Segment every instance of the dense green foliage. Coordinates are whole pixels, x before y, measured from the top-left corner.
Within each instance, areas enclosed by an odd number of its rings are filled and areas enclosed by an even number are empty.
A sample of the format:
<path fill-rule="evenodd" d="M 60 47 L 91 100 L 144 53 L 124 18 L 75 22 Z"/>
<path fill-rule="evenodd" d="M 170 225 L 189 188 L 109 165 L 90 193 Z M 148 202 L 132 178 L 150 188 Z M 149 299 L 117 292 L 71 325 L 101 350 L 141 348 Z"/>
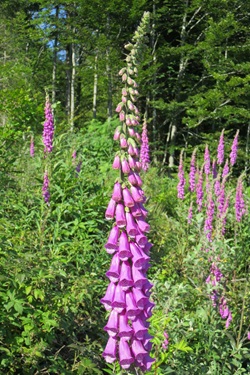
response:
<path fill-rule="evenodd" d="M 51 374 L 125 374 L 118 366 L 107 365 L 101 356 L 107 337 L 103 329 L 107 315 L 100 302 L 108 283 L 105 273 L 111 260 L 105 251 L 104 246 L 110 226 L 103 218 L 116 174 L 111 167 L 115 151 L 113 134 L 118 122 L 113 112 L 120 99 L 120 89 L 117 73 L 123 65 L 124 43 L 130 40 L 144 10 L 151 11 L 151 26 L 148 49 L 139 72 L 140 94 L 140 111 L 148 116 L 152 166 L 143 177 L 151 228 L 150 239 L 153 244 L 149 277 L 154 284 L 152 297 L 156 304 L 151 322 L 151 332 L 154 336 L 152 353 L 157 359 L 148 375 L 206 375 L 237 375 L 250 373 L 250 342 L 248 338 L 250 315 L 249 251 L 250 247 L 249 214 L 238 224 L 235 220 L 232 201 L 228 216 L 226 237 L 215 241 L 215 252 L 220 253 L 227 298 L 234 317 L 228 330 L 209 297 L 210 289 L 205 283 L 210 267 L 209 254 L 202 250 L 204 243 L 203 229 L 205 212 L 195 213 L 193 226 L 186 225 L 190 195 L 187 190 L 185 202 L 177 199 L 177 177 L 174 165 L 178 164 L 179 150 L 184 148 L 186 177 L 193 147 L 197 145 L 199 165 L 203 163 L 204 146 L 207 141 L 214 158 L 220 129 L 225 128 L 226 151 L 228 155 L 236 129 L 240 129 L 238 161 L 230 177 L 229 188 L 235 193 L 236 178 L 245 170 L 244 190 L 246 205 L 250 202 L 249 174 L 249 3 L 243 0 L 137 1 L 41 1 L 2 0 L 0 6 L 0 71 L 0 280 L 0 373 L 10 375 Z M 53 99 L 56 127 L 53 153 L 44 159 L 42 139 L 44 95 L 45 87 Z M 42 197 L 42 181 L 45 168 L 49 170 L 51 199 L 48 207 Z M 96 113 L 93 115 L 94 77 L 97 81 Z M 31 134 L 35 142 L 35 156 L 30 158 L 29 147 Z M 162 347 L 165 330 L 170 336 L 167 350 Z M 71 158 L 74 150 L 78 152 L 76 162 Z M 82 162 L 79 174 L 75 169 L 78 162 Z M 72 110 L 72 92 L 75 106 Z M 71 52 L 75 51 L 75 63 Z"/>

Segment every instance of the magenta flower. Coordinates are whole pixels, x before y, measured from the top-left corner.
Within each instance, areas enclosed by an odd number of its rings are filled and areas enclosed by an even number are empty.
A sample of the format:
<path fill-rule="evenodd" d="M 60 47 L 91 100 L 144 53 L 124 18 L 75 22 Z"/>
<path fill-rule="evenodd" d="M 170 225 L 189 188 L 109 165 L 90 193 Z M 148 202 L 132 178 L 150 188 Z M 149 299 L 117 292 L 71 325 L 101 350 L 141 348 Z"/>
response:
<path fill-rule="evenodd" d="M 250 331 L 248 331 L 247 335 L 247 339 L 250 340 Z"/>
<path fill-rule="evenodd" d="M 196 202 L 198 207 L 198 211 L 200 212 L 202 208 L 203 196 L 203 166 L 198 173 L 198 181 L 196 187 Z"/>
<path fill-rule="evenodd" d="M 226 178 L 228 175 L 230 171 L 229 166 L 228 159 L 227 159 L 223 169 L 222 176 L 222 178 Z"/>
<path fill-rule="evenodd" d="M 227 329 L 228 329 L 230 324 L 232 320 L 232 315 L 230 309 L 229 312 L 226 322 L 225 326 L 226 328 Z"/>
<path fill-rule="evenodd" d="M 115 221 L 105 246 L 107 252 L 112 255 L 110 266 L 106 274 L 110 282 L 105 294 L 101 301 L 107 311 L 111 311 L 104 329 L 110 337 L 102 355 L 109 364 L 117 360 L 121 367 L 126 370 L 132 365 L 139 368 L 143 371 L 150 369 L 153 361 L 148 354 L 151 348 L 148 332 L 149 324 L 147 320 L 152 314 L 153 303 L 149 301 L 152 284 L 148 281 L 146 272 L 149 267 L 149 255 L 152 244 L 147 241 L 146 233 L 151 229 L 146 220 L 147 211 L 143 205 L 146 199 L 142 187 L 142 181 L 139 174 L 141 169 L 145 167 L 144 163 L 149 163 L 149 159 L 145 160 L 147 147 L 141 149 L 141 163 L 139 159 L 139 150 L 137 146 L 140 141 L 139 131 L 135 128 L 139 123 L 138 110 L 134 103 L 138 94 L 134 89 L 137 85 L 135 81 L 135 72 L 131 78 L 131 66 L 120 72 L 125 86 L 122 91 L 122 100 L 116 108 L 122 122 L 122 135 L 117 128 L 114 137 L 120 148 L 115 157 L 112 168 L 119 170 L 119 179 L 115 182 L 111 198 L 105 213 L 106 219 Z M 142 137 L 142 144 L 146 139 L 145 128 Z"/>
<path fill-rule="evenodd" d="M 220 136 L 217 152 L 217 161 L 218 165 L 221 165 L 223 163 L 224 159 L 224 129 L 223 129 L 221 134 Z"/>
<path fill-rule="evenodd" d="M 51 153 L 53 149 L 53 145 L 54 127 L 54 120 L 50 102 L 48 96 L 46 96 L 45 113 L 45 120 L 43 130 L 43 134 L 44 152 L 47 153 Z"/>
<path fill-rule="evenodd" d="M 162 348 L 165 350 L 167 350 L 169 342 L 168 338 L 169 339 L 168 333 L 165 331 L 164 332 L 164 340 L 162 344 Z"/>
<path fill-rule="evenodd" d="M 243 192 L 243 186 L 242 177 L 239 177 L 237 184 L 236 190 L 235 203 L 235 216 L 237 221 L 240 222 L 243 216 L 246 212 L 244 199 Z"/>
<path fill-rule="evenodd" d="M 195 191 L 195 187 L 196 171 L 195 162 L 196 150 L 194 150 L 192 154 L 192 155 L 190 163 L 189 181 L 189 191 L 193 192 Z"/>
<path fill-rule="evenodd" d="M 107 363 L 112 363 L 116 360 L 117 346 L 117 341 L 115 338 L 111 337 L 109 337 L 109 339 L 107 343 L 106 347 L 102 355 L 105 359 Z"/>
<path fill-rule="evenodd" d="M 33 135 L 30 140 L 30 156 L 33 157 L 34 157 L 35 152 L 34 147 L 34 140 Z"/>
<path fill-rule="evenodd" d="M 183 163 L 182 152 L 180 155 L 180 159 L 178 173 L 179 182 L 177 186 L 177 197 L 181 199 L 184 199 L 185 191 L 184 192 L 185 185 L 184 170 Z"/>
<path fill-rule="evenodd" d="M 147 124 L 145 120 L 143 124 L 142 138 L 142 142 L 140 152 L 140 158 L 142 165 L 142 169 L 145 171 L 147 171 L 149 167 L 150 160 L 149 155 L 149 145 L 147 131 Z"/>
<path fill-rule="evenodd" d="M 43 182 L 42 193 L 44 199 L 45 200 L 43 201 L 49 205 L 50 196 L 49 189 L 49 184 L 50 182 L 48 176 L 48 172 L 46 171 L 45 170 Z"/>
<path fill-rule="evenodd" d="M 206 175 L 209 175 L 210 173 L 210 156 L 209 152 L 208 145 L 206 145 L 204 156 L 204 171 Z"/>
<path fill-rule="evenodd" d="M 239 130 L 237 130 L 237 131 L 232 144 L 230 156 L 230 163 L 232 167 L 236 162 L 238 149 L 238 140 Z"/>

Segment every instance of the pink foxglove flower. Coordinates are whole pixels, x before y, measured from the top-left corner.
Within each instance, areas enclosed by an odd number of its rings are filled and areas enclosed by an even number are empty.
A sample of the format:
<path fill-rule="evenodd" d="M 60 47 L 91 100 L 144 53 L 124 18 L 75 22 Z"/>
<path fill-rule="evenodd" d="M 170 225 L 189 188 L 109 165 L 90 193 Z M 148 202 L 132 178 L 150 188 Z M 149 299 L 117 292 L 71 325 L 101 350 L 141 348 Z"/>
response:
<path fill-rule="evenodd" d="M 189 191 L 194 192 L 195 190 L 195 185 L 196 173 L 195 160 L 196 154 L 196 150 L 194 150 L 192 154 L 190 165 L 189 180 Z"/>
<path fill-rule="evenodd" d="M 237 187 L 236 187 L 235 206 L 235 216 L 237 221 L 240 222 L 243 216 L 246 212 L 244 199 L 243 192 L 243 185 L 242 178 L 241 176 L 238 180 Z"/>
<path fill-rule="evenodd" d="M 106 274 L 110 282 L 104 297 L 100 301 L 110 313 L 107 323 L 104 329 L 109 336 L 108 342 L 102 355 L 109 364 L 117 360 L 124 370 L 129 369 L 131 365 L 144 371 L 150 369 L 153 361 L 149 354 L 151 348 L 150 341 L 151 337 L 148 333 L 149 324 L 148 320 L 152 313 L 153 304 L 149 300 L 151 292 L 152 284 L 148 281 L 146 271 L 150 267 L 149 260 L 150 249 L 152 245 L 147 241 L 146 233 L 151 229 L 146 220 L 147 212 L 143 205 L 146 199 L 142 188 L 142 180 L 139 175 L 142 166 L 139 160 L 139 150 L 137 146 L 140 142 L 136 128 L 134 132 L 128 130 L 130 126 L 136 127 L 140 120 L 136 117 L 138 110 L 134 104 L 136 94 L 134 89 L 137 85 L 134 78 L 136 73 L 131 79 L 132 69 L 130 65 L 124 70 L 119 71 L 125 86 L 122 91 L 122 100 L 116 110 L 121 114 L 124 110 L 123 136 L 114 135 L 121 149 L 117 154 L 113 163 L 113 168 L 119 170 L 119 176 L 115 182 L 111 198 L 105 214 L 106 218 L 115 221 L 105 246 L 108 253 L 112 255 L 110 267 Z"/>
<path fill-rule="evenodd" d="M 34 147 L 34 139 L 32 135 L 30 142 L 30 156 L 33 157 L 34 157 L 35 152 Z"/>
<path fill-rule="evenodd" d="M 206 145 L 204 156 L 204 171 L 206 175 L 209 175 L 210 173 L 210 156 L 209 152 L 208 145 Z"/>
<path fill-rule="evenodd" d="M 167 332 L 165 330 L 164 332 L 164 340 L 162 344 L 162 348 L 165 350 L 167 350 L 169 342 L 169 337 Z"/>
<path fill-rule="evenodd" d="M 228 159 L 227 159 L 223 169 L 222 176 L 222 178 L 226 178 L 228 175 L 230 171 L 229 166 Z"/>
<path fill-rule="evenodd" d="M 49 188 L 49 184 L 50 182 L 48 176 L 48 172 L 46 171 L 45 170 L 43 182 L 42 193 L 44 200 L 45 203 L 48 204 L 49 204 L 50 197 Z"/>
<path fill-rule="evenodd" d="M 230 163 L 232 167 L 236 162 L 238 150 L 238 140 L 239 130 L 237 130 L 237 131 L 232 144 L 230 156 Z"/>
<path fill-rule="evenodd" d="M 196 202 L 198 207 L 198 211 L 200 212 L 202 208 L 203 200 L 203 166 L 198 173 L 198 181 L 196 187 Z"/>
<path fill-rule="evenodd" d="M 177 197 L 181 199 L 184 199 L 185 193 L 184 189 L 185 187 L 185 183 L 184 170 L 183 161 L 182 152 L 180 155 L 180 159 L 178 173 L 179 182 L 177 186 Z"/>
<path fill-rule="evenodd" d="M 146 121 L 144 121 L 143 126 L 142 137 L 142 141 L 140 153 L 140 158 L 142 165 L 142 169 L 145 171 L 147 171 L 149 167 L 150 160 L 149 155 L 149 145 L 147 131 L 147 125 Z"/>
<path fill-rule="evenodd" d="M 51 106 L 48 95 L 46 98 L 45 111 L 45 119 L 43 131 L 43 135 L 44 151 L 46 153 L 51 153 L 53 149 L 53 145 L 54 127 L 54 120 Z"/>
<path fill-rule="evenodd" d="M 223 129 L 221 134 L 220 136 L 217 152 L 217 161 L 218 165 L 219 165 L 223 164 L 224 158 L 224 129 Z"/>

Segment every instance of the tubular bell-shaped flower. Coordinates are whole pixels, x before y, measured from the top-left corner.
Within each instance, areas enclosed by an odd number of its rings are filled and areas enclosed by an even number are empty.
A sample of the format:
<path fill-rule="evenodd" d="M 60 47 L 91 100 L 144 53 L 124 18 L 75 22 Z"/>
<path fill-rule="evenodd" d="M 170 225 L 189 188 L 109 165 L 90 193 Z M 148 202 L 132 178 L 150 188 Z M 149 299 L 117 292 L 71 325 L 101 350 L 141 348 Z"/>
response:
<path fill-rule="evenodd" d="M 145 234 L 151 229 L 146 221 L 147 211 L 144 207 L 145 196 L 141 187 L 142 181 L 139 175 L 141 168 L 145 169 L 145 164 L 149 163 L 149 157 L 146 161 L 146 145 L 142 146 L 146 139 L 145 125 L 142 140 L 141 163 L 139 158 L 140 137 L 136 128 L 139 123 L 138 110 L 134 103 L 137 99 L 138 91 L 134 88 L 138 86 L 135 80 L 137 75 L 137 63 L 139 50 L 148 20 L 148 14 L 146 13 L 135 38 L 135 45 L 129 44 L 130 52 L 127 67 L 119 71 L 125 86 L 122 90 L 122 100 L 118 105 L 116 110 L 120 114 L 119 118 L 122 123 L 122 133 L 116 129 L 114 138 L 118 143 L 120 148 L 115 157 L 113 168 L 119 170 L 120 176 L 115 182 L 112 195 L 105 214 L 106 218 L 115 221 L 105 246 L 108 253 L 112 255 L 110 267 L 106 274 L 110 281 L 105 296 L 100 300 L 106 310 L 111 310 L 110 315 L 104 330 L 109 334 L 109 339 L 103 355 L 108 364 L 118 360 L 121 367 L 126 370 L 132 365 L 139 368 L 143 371 L 149 370 L 153 360 L 148 354 L 151 348 L 149 340 L 151 336 L 147 333 L 149 324 L 147 320 L 151 315 L 154 304 L 149 301 L 152 284 L 147 279 L 146 271 L 149 266 L 149 254 L 151 245 L 148 241 Z"/>
<path fill-rule="evenodd" d="M 221 134 L 220 137 L 218 146 L 217 151 L 217 161 L 218 165 L 221 165 L 223 163 L 224 159 L 224 129 L 223 129 Z"/>
<path fill-rule="evenodd" d="M 46 95 L 45 114 L 45 119 L 43 131 L 43 135 L 44 151 L 46 153 L 51 153 L 53 149 L 53 145 L 54 127 L 54 120 L 51 106 L 48 95 Z"/>
<path fill-rule="evenodd" d="M 142 142 L 140 152 L 140 158 L 142 165 L 142 169 L 145 171 L 147 171 L 149 167 L 150 160 L 149 155 L 149 145 L 147 131 L 147 126 L 146 119 L 145 119 L 143 124 L 142 137 Z"/>
<path fill-rule="evenodd" d="M 196 202 L 198 207 L 198 211 L 200 212 L 202 208 L 203 198 L 203 168 L 202 166 L 199 172 L 198 173 L 198 181 L 196 187 Z"/>
<path fill-rule="evenodd" d="M 45 203 L 48 204 L 49 204 L 50 197 L 49 188 L 49 181 L 50 183 L 48 176 L 48 172 L 46 171 L 45 170 L 43 182 L 42 193 L 44 200 Z"/>
<path fill-rule="evenodd" d="M 34 137 L 32 136 L 30 140 L 30 156 L 33 157 L 34 157 L 35 152 L 34 147 Z"/>
<path fill-rule="evenodd" d="M 209 175 L 210 173 L 210 157 L 208 145 L 206 145 L 204 156 L 204 171 L 206 175 Z"/>
<path fill-rule="evenodd" d="M 242 176 L 240 176 L 237 183 L 235 201 L 235 216 L 237 221 L 240 222 L 242 218 L 242 217 L 245 213 L 246 212 L 244 199 L 243 192 L 243 187 Z"/>
<path fill-rule="evenodd" d="M 177 186 L 177 197 L 181 199 L 184 199 L 185 191 L 184 192 L 185 184 L 184 170 L 183 161 L 183 154 L 181 151 L 180 158 L 178 173 L 179 182 Z"/>
<path fill-rule="evenodd" d="M 230 163 L 232 167 L 236 162 L 238 149 L 238 140 L 239 130 L 237 130 L 237 131 L 232 144 L 230 156 Z"/>
<path fill-rule="evenodd" d="M 195 190 L 196 171 L 195 163 L 196 161 L 196 149 L 195 149 L 192 154 L 190 164 L 189 181 L 189 191 L 194 192 Z"/>

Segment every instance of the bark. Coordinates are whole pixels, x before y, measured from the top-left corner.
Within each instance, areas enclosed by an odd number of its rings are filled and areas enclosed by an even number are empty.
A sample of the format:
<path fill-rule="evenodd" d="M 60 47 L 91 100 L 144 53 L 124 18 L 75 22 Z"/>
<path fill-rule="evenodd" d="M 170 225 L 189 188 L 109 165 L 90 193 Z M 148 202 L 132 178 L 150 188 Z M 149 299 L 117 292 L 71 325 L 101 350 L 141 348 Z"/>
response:
<path fill-rule="evenodd" d="M 174 113 L 172 120 L 169 127 L 169 131 L 167 139 L 167 144 L 170 144 L 169 167 L 171 171 L 174 166 L 175 152 L 174 147 L 175 149 L 175 143 L 179 122 L 180 121 L 179 116 L 179 110 L 177 107 Z M 175 99 L 176 103 L 180 103 L 180 94 L 181 90 L 182 82 L 188 62 L 188 57 L 182 54 L 179 65 L 179 70 L 178 70 L 176 90 Z M 182 47 L 185 43 L 186 39 L 187 17 L 187 13 L 189 2 L 189 0 L 186 0 L 186 4 L 183 17 L 181 30 L 180 37 L 180 44 Z"/>
<path fill-rule="evenodd" d="M 97 67 L 98 57 L 98 52 L 96 52 L 94 67 L 94 78 L 93 95 L 93 118 L 96 119 L 97 113 L 97 97 L 98 79 Z"/>
<path fill-rule="evenodd" d="M 75 43 L 72 43 L 71 66 L 72 67 L 71 71 L 71 75 L 70 94 L 70 130 L 73 131 L 74 125 L 75 104 L 75 84 L 76 66 L 76 48 Z M 74 28 L 74 32 L 75 34 L 75 30 Z"/>
<path fill-rule="evenodd" d="M 55 35 L 54 44 L 53 57 L 53 61 L 52 80 L 52 104 L 54 104 L 56 100 L 56 80 L 57 62 L 57 55 L 58 37 L 58 32 L 56 28 Z M 55 7 L 56 11 L 56 22 L 58 21 L 59 15 L 59 7 L 58 5 Z"/>
<path fill-rule="evenodd" d="M 107 111 L 108 121 L 110 121 L 112 117 L 112 105 L 113 107 L 112 98 L 112 93 L 113 89 L 112 80 L 112 75 L 110 65 L 110 48 L 111 47 L 107 46 L 106 51 L 106 71 L 108 82 L 108 94 Z M 110 17 L 108 14 L 107 18 L 106 27 L 106 32 L 108 40 L 109 40 L 110 28 Z"/>

